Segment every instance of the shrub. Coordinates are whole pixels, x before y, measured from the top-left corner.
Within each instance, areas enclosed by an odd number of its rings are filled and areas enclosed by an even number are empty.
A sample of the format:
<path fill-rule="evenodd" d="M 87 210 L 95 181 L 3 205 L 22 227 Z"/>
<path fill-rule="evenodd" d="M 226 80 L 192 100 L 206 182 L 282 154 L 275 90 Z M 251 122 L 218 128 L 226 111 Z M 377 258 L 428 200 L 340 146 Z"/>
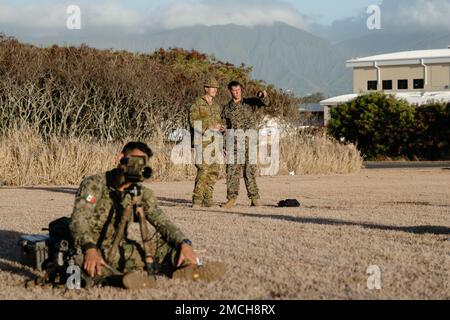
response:
<path fill-rule="evenodd" d="M 268 90 L 274 102 L 267 111 L 288 121 L 298 121 L 297 99 L 260 81 L 252 80 L 249 76 L 251 69 L 244 66 L 237 67 L 231 64 L 222 62 L 193 50 L 189 51 L 178 49 L 165 50 L 161 49 L 152 54 L 136 54 L 124 51 L 98 50 L 83 45 L 79 47 L 58 47 L 40 48 L 30 45 L 21 44 L 17 40 L 0 36 L 0 134 L 16 128 L 31 128 L 43 136 L 78 137 L 88 135 L 97 139 L 111 141 L 122 140 L 127 136 L 148 139 L 161 132 L 166 137 L 177 128 L 186 128 L 189 107 L 196 96 L 203 93 L 202 83 L 207 77 L 214 76 L 223 84 L 217 99 L 222 104 L 230 99 L 225 85 L 234 78 L 244 83 L 246 94 L 252 95 L 262 88 Z"/>
<path fill-rule="evenodd" d="M 381 93 L 372 93 L 374 94 L 363 95 L 352 101 L 332 109 L 331 112 L 332 119 L 330 125 L 330 133 L 337 139 L 344 138 L 349 142 L 357 144 L 365 159 L 372 159 L 378 156 L 398 157 L 399 156 L 412 156 L 412 133 L 415 127 L 414 108 L 405 101 L 396 99 L 390 95 L 385 95 Z"/>
<path fill-rule="evenodd" d="M 179 49 L 159 50 L 151 54 L 135 54 L 123 51 L 99 50 L 85 46 L 37 48 L 0 35 L 0 146 L 4 151 L 0 156 L 0 184 L 15 185 L 55 184 L 59 185 L 76 184 L 85 176 L 111 169 L 115 161 L 114 157 L 126 141 L 139 139 L 148 142 L 155 151 L 152 161 L 155 180 L 184 180 L 194 177 L 195 169 L 193 165 L 174 165 L 171 161 L 172 144 L 167 139 L 175 129 L 188 127 L 188 111 L 193 100 L 203 92 L 202 82 L 213 75 L 223 84 L 217 98 L 222 105 L 230 99 L 225 85 L 234 78 L 242 83 L 246 95 L 254 95 L 260 89 L 268 89 L 272 105 L 265 110 L 267 114 L 277 116 L 286 126 L 300 124 L 300 114 L 297 108 L 299 99 L 260 81 L 250 79 L 250 68 L 224 63 L 198 52 Z M 324 137 L 316 138 L 300 134 L 282 142 L 281 171 L 294 170 L 299 173 L 339 173 L 357 171 L 361 166 L 360 154 L 350 146 L 341 146 L 337 142 Z"/>
<path fill-rule="evenodd" d="M 412 138 L 414 146 L 414 153 L 420 158 L 434 160 L 450 158 L 450 103 L 431 103 L 416 108 L 415 117 L 415 129 L 413 132 Z"/>

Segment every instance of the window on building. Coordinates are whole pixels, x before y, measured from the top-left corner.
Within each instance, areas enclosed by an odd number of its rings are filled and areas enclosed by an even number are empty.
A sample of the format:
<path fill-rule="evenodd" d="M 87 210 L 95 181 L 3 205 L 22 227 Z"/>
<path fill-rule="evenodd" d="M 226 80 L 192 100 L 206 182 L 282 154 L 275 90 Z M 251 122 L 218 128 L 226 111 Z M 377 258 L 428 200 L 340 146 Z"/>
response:
<path fill-rule="evenodd" d="M 424 87 L 424 79 L 414 79 L 414 84 L 413 82 L 414 89 L 423 89 Z"/>
<path fill-rule="evenodd" d="M 378 82 L 376 81 L 368 81 L 367 86 L 367 87 L 369 91 L 372 90 L 377 90 L 378 88 Z"/>
<path fill-rule="evenodd" d="M 392 80 L 383 80 L 382 84 L 383 88 L 383 90 L 392 90 Z"/>
<path fill-rule="evenodd" d="M 398 89 L 401 90 L 407 90 L 408 88 L 408 80 L 406 79 L 401 79 L 403 80 L 398 80 Z"/>

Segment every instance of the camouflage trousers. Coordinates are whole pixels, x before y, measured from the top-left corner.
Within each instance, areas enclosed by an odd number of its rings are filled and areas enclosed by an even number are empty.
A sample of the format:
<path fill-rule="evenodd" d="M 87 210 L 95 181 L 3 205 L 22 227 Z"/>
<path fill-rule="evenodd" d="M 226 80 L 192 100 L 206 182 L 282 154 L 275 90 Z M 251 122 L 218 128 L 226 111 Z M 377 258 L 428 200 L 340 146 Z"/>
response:
<path fill-rule="evenodd" d="M 201 164 L 196 164 L 197 171 L 197 172 L 193 194 L 193 202 L 202 203 L 211 203 L 213 198 L 214 187 L 218 179 L 220 172 L 220 164 L 215 163 L 209 164 L 205 163 L 205 160 L 203 159 Z M 198 150 L 196 147 L 196 163 L 199 156 Z M 203 149 L 208 146 L 204 144 Z M 212 153 L 213 158 L 215 153 Z"/>
<path fill-rule="evenodd" d="M 215 152 L 213 151 L 210 156 L 212 156 L 210 164 L 205 160 L 205 156 L 204 151 L 208 146 L 210 142 L 203 144 L 201 149 L 197 144 L 195 147 L 195 166 L 197 169 L 197 175 L 195 179 L 194 191 L 192 197 L 192 202 L 207 204 L 212 202 L 214 191 L 214 186 L 216 183 L 220 173 L 220 164 L 213 162 L 215 156 Z"/>
<path fill-rule="evenodd" d="M 145 265 L 144 262 L 145 253 L 141 245 L 135 241 L 126 239 L 119 246 L 117 255 L 113 262 L 110 263 L 111 269 L 103 267 L 101 276 L 97 276 L 93 278 L 89 277 L 83 268 L 84 258 L 83 254 L 77 255 L 75 258 L 75 264 L 79 266 L 83 271 L 82 279 L 83 278 L 85 287 L 90 287 L 102 284 L 117 286 L 121 286 L 121 281 L 122 275 L 118 275 L 118 273 L 125 274 L 134 271 L 144 270 Z M 153 259 L 161 267 L 160 271 L 169 277 L 175 271 L 180 252 L 178 248 L 173 247 L 159 238 L 152 243 L 155 249 Z M 100 250 L 105 261 L 109 250 L 107 249 Z M 117 270 L 117 275 L 112 269 Z"/>
<path fill-rule="evenodd" d="M 247 195 L 249 199 L 260 199 L 259 190 L 257 186 L 256 179 L 256 174 L 257 166 L 249 163 L 247 160 L 244 164 L 228 164 L 226 169 L 227 171 L 227 199 L 235 199 L 238 197 L 240 186 L 240 179 L 243 174 L 245 184 L 247 191 Z"/>

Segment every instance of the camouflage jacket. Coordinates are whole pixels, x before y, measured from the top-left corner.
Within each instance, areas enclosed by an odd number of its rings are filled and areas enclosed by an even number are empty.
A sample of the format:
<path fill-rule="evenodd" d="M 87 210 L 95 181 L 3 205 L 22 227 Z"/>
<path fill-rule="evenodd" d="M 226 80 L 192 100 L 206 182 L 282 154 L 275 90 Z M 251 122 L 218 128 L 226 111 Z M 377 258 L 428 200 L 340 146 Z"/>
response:
<path fill-rule="evenodd" d="M 191 107 L 189 117 L 189 122 L 192 129 L 195 129 L 194 125 L 196 121 L 202 121 L 202 131 L 197 133 L 204 134 L 206 130 L 208 130 L 212 125 L 217 124 L 223 124 L 221 116 L 221 108 L 214 100 L 210 106 L 203 96 L 196 99 Z"/>
<path fill-rule="evenodd" d="M 75 242 L 76 246 L 85 249 L 89 246 L 94 245 L 103 251 L 110 249 L 114 240 L 121 217 L 125 209 L 131 201 L 131 195 L 119 192 L 113 189 L 108 181 L 111 174 L 112 173 L 108 172 L 103 175 L 97 175 L 85 178 L 82 182 L 76 194 L 70 229 Z M 142 200 L 147 221 L 152 225 L 161 236 L 163 240 L 174 246 L 179 245 L 183 240 L 187 238 L 168 218 L 157 205 L 157 200 L 150 189 L 143 187 L 142 192 Z M 127 230 L 131 222 L 125 227 L 124 239 L 127 239 Z"/>
<path fill-rule="evenodd" d="M 261 107 L 265 107 L 269 105 L 269 101 L 267 97 L 262 99 L 256 98 L 243 98 L 240 102 L 236 103 L 232 100 L 227 104 L 223 108 L 222 113 L 222 117 L 225 122 L 228 129 L 240 129 L 244 130 L 253 129 L 257 129 L 261 123 L 263 118 L 263 115 L 260 109 Z"/>

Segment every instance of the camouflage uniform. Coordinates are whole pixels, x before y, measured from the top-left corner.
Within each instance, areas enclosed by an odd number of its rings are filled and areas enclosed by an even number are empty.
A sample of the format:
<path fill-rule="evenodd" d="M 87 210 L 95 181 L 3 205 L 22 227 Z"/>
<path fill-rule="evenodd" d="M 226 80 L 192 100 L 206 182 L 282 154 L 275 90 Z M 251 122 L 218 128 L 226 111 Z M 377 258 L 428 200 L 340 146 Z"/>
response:
<path fill-rule="evenodd" d="M 122 214 L 131 201 L 130 195 L 116 191 L 110 186 L 109 179 L 112 172 L 108 172 L 104 175 L 97 175 L 89 177 L 83 180 L 77 192 L 70 227 L 71 232 L 75 242 L 75 246 L 83 252 L 87 249 L 96 246 L 106 261 L 112 246 Z M 151 190 L 143 187 L 142 192 L 142 202 L 146 218 L 159 234 L 155 237 L 154 242 L 155 254 L 153 260 L 174 271 L 178 258 L 180 245 L 186 237 L 168 218 L 157 205 L 157 201 Z M 144 250 L 140 244 L 128 238 L 128 230 L 131 220 L 127 225 L 115 257 L 113 257 L 110 266 L 120 272 L 128 272 L 144 268 Z M 101 281 L 106 277 L 111 275 L 111 271 L 105 269 L 101 271 L 104 277 L 94 278 L 95 282 Z M 84 258 L 84 254 L 79 254 L 75 259 L 76 264 L 82 267 Z"/>
<path fill-rule="evenodd" d="M 196 203 L 211 204 L 213 197 L 214 186 L 218 178 L 220 171 L 220 164 L 216 163 L 208 164 L 203 160 L 201 164 L 196 162 L 197 173 L 193 195 L 193 202 Z M 189 119 L 191 128 L 194 129 L 194 125 L 196 121 L 202 121 L 202 132 L 197 132 L 202 135 L 214 124 L 222 124 L 221 113 L 221 107 L 214 101 L 210 106 L 204 97 L 199 97 L 194 102 L 190 110 Z M 214 137 L 211 137 L 211 139 L 203 140 L 202 145 L 194 145 L 196 152 L 196 157 L 200 156 L 200 150 L 203 150 L 214 141 Z M 215 155 L 213 151 L 210 156 L 215 157 Z"/>
<path fill-rule="evenodd" d="M 267 97 L 262 99 L 256 98 L 243 98 L 240 102 L 236 103 L 232 100 L 224 106 L 222 113 L 222 117 L 226 122 L 227 129 L 232 129 L 236 130 L 240 129 L 245 131 L 251 129 L 257 130 L 259 125 L 262 121 L 263 115 L 260 108 L 269 105 L 269 101 Z M 251 164 L 249 160 L 249 152 L 248 139 L 246 139 L 245 154 L 245 164 L 227 164 L 226 170 L 227 172 L 227 200 L 234 199 L 238 197 L 240 186 L 240 177 L 243 175 L 247 191 L 247 195 L 249 199 L 256 200 L 260 198 L 255 176 L 257 168 L 256 164 Z M 234 163 L 237 159 L 237 141 L 234 142 Z"/>

